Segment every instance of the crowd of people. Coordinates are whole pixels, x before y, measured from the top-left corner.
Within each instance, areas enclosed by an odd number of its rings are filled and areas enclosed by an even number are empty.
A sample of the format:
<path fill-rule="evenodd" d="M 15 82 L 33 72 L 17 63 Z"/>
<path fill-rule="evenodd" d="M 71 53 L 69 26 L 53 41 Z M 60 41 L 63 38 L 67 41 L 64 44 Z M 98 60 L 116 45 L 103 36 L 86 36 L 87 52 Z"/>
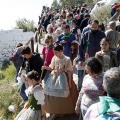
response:
<path fill-rule="evenodd" d="M 75 6 L 66 6 L 61 9 L 54 9 L 44 6 L 42 12 L 41 16 L 39 19 L 39 24 L 36 30 L 35 37 L 36 41 L 38 41 L 40 33 L 40 28 L 42 26 L 46 34 L 44 39 L 45 43 L 41 52 L 42 54 L 42 58 L 39 53 L 32 53 L 30 48 L 27 44 L 25 45 L 19 45 L 17 49 L 17 53 L 19 57 L 14 61 L 16 69 L 16 83 L 18 76 L 22 78 L 23 82 L 19 89 L 20 95 L 22 99 L 26 102 L 23 109 L 17 116 L 14 120 L 46 120 L 46 112 L 50 114 L 50 120 L 57 120 L 57 118 L 66 114 L 70 114 L 75 113 L 80 116 L 79 120 L 99 120 L 111 118 L 116 119 L 120 119 L 120 91 L 119 93 L 120 85 L 120 31 L 117 31 L 119 27 L 116 25 L 116 21 L 110 21 L 106 29 L 104 23 L 100 24 L 98 20 L 92 20 L 90 17 L 90 10 L 85 2 L 84 4 Z M 77 69 L 78 82 L 76 86 L 73 80 L 73 73 L 74 69 Z M 16 60 L 20 58 L 20 64 L 17 64 L 18 60 Z M 40 84 L 44 82 L 44 85 Z M 30 40 L 34 40 L 33 38 Z M 24 69 L 24 73 L 22 72 Z M 120 16 L 119 21 L 120 23 Z"/>

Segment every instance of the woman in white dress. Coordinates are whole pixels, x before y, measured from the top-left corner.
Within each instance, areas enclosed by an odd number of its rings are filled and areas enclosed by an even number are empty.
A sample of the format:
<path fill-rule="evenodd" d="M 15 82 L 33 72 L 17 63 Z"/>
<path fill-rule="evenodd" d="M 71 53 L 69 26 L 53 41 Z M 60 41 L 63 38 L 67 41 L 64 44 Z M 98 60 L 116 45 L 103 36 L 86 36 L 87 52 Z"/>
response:
<path fill-rule="evenodd" d="M 64 55 L 62 51 L 63 51 L 63 46 L 59 44 L 58 44 L 54 46 L 54 55 L 56 55 L 52 58 L 51 65 L 50 63 L 49 67 L 45 66 L 41 67 L 44 69 L 51 70 L 51 74 L 50 74 L 44 87 L 45 99 L 45 104 L 46 112 L 51 113 L 52 115 L 52 118 L 54 118 L 53 116 L 63 114 L 68 114 L 75 113 L 75 109 L 74 111 L 75 106 L 75 102 L 77 99 L 78 94 L 76 86 L 72 79 L 72 73 L 73 69 L 72 64 L 70 58 Z M 51 119 L 53 120 L 55 119 Z"/>

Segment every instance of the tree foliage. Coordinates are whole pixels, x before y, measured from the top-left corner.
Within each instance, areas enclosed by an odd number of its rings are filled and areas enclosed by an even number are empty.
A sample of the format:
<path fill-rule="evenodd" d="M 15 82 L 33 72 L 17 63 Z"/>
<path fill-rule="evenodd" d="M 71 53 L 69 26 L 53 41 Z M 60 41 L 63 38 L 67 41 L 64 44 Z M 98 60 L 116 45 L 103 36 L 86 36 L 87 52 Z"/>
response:
<path fill-rule="evenodd" d="M 80 4 L 86 2 L 88 4 L 94 3 L 93 2 L 93 0 L 59 0 L 59 1 L 61 5 L 61 6 L 70 5 L 75 5 Z"/>
<path fill-rule="evenodd" d="M 20 19 L 16 20 L 16 25 L 18 29 L 23 29 L 24 32 L 31 31 L 35 32 L 34 31 L 34 27 L 35 29 L 34 25 L 34 21 L 32 20 L 28 20 L 25 18 Z"/>
<path fill-rule="evenodd" d="M 53 0 L 53 2 L 51 6 L 53 8 L 55 8 L 59 6 L 59 4 L 57 0 Z"/>

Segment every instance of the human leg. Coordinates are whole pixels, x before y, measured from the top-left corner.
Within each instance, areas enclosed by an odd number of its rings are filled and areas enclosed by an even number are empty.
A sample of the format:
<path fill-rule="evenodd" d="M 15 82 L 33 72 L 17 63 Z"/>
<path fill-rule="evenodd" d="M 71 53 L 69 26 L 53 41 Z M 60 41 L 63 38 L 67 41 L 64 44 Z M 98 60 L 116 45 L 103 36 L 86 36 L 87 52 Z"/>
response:
<path fill-rule="evenodd" d="M 84 70 L 78 70 L 78 82 L 77 87 L 78 91 L 80 91 L 82 86 L 83 76 Z"/>

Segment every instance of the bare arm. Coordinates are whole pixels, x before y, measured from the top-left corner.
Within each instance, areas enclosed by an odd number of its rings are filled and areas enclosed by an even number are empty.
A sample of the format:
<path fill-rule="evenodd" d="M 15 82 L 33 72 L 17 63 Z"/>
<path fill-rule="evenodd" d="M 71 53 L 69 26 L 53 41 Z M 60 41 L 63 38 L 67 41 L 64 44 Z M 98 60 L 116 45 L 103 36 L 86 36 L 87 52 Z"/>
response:
<path fill-rule="evenodd" d="M 41 120 L 46 120 L 46 114 L 45 109 L 45 105 L 41 105 Z"/>
<path fill-rule="evenodd" d="M 44 69 L 52 71 L 53 69 L 47 66 L 42 66 L 42 70 L 44 70 Z"/>
<path fill-rule="evenodd" d="M 78 97 L 76 104 L 75 111 L 77 115 L 78 113 L 79 115 L 80 111 L 81 100 L 84 93 L 83 89 L 81 89 L 81 90 Z"/>

